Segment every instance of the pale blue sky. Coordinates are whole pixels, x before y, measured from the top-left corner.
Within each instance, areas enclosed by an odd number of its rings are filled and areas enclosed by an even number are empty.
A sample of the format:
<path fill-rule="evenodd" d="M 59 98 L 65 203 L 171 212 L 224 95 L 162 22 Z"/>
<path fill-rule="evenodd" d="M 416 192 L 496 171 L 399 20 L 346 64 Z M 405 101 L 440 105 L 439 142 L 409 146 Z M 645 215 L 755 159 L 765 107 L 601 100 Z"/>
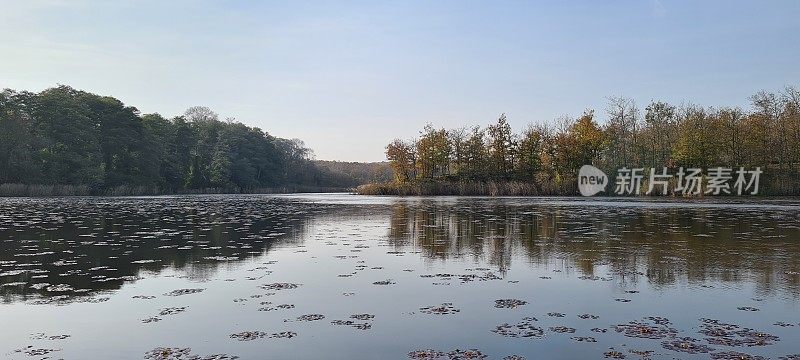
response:
<path fill-rule="evenodd" d="M 0 87 L 37 91 L 60 83 L 96 93 L 114 96 L 146 113 L 158 112 L 171 118 L 192 105 L 206 105 L 222 115 L 265 130 L 277 136 L 304 139 L 321 160 L 382 161 L 384 145 L 394 137 L 412 138 L 427 122 L 446 127 L 491 123 L 503 111 L 517 131 L 532 121 L 548 121 L 565 114 L 578 115 L 586 108 L 595 108 L 603 121 L 607 96 L 631 96 L 642 107 L 652 99 L 708 105 L 747 106 L 747 96 L 760 89 L 777 91 L 787 84 L 800 85 L 800 1 L 342 1 L 112 1 L 53 0 L 47 1 L 2 1 L 0 17 Z"/>

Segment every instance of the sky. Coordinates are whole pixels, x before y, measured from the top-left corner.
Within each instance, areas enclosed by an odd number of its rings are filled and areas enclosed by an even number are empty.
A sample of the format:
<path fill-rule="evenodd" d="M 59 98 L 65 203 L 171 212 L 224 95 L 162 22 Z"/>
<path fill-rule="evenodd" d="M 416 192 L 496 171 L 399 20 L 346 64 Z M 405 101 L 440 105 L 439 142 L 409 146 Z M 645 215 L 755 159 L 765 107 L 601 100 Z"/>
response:
<path fill-rule="evenodd" d="M 36 0 L 2 2 L 0 17 L 0 88 L 35 91 L 62 84 L 94 93 L 113 96 L 145 113 L 158 113 L 171 118 L 198 104 L 279 137 L 301 139 L 323 160 L 384 161 L 384 146 L 394 138 L 411 139 L 427 124 L 448 128 L 491 124 L 503 112 L 516 132 L 533 122 L 547 122 L 563 116 L 578 116 L 586 109 L 594 109 L 602 124 L 609 96 L 632 97 L 642 109 L 652 100 L 703 105 L 748 107 L 748 97 L 760 89 L 778 92 L 786 85 L 800 86 L 800 1 L 655 1 L 468 1 L 132 1 Z"/>

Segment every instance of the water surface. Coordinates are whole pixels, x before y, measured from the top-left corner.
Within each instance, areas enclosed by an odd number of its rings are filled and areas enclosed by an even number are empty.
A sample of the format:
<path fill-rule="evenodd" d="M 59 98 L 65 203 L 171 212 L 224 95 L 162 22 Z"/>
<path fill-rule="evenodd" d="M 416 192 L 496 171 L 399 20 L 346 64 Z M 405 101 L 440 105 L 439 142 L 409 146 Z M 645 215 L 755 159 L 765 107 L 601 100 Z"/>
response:
<path fill-rule="evenodd" d="M 350 359 L 465 358 L 589 359 L 594 358 L 707 359 L 800 358 L 800 292 L 800 206 L 794 199 L 693 201 L 644 199 L 426 197 L 398 198 L 326 194 L 273 196 L 268 195 L 95 198 L 0 199 L 0 357 L 12 359 L 183 359 L 192 358 L 223 359 L 346 358 Z"/>

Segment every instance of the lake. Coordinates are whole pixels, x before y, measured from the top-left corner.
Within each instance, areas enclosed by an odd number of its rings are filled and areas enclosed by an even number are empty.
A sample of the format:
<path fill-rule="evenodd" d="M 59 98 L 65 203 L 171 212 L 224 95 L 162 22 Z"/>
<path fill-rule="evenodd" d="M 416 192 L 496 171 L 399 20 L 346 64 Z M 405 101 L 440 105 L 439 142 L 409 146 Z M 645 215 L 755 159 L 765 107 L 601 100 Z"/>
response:
<path fill-rule="evenodd" d="M 800 359 L 800 201 L 789 199 L 704 199 L 691 202 L 665 199 L 591 198 L 374 197 L 337 194 L 235 195 L 152 197 L 0 198 L 0 358 L 17 359 L 478 359 Z"/>

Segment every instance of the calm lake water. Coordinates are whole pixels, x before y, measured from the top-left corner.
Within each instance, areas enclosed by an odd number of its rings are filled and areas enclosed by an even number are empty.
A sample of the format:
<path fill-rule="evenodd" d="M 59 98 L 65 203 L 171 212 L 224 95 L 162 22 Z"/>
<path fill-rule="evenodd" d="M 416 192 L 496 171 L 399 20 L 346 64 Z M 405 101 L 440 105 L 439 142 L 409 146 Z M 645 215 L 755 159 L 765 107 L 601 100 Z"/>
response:
<path fill-rule="evenodd" d="M 0 199 L 0 359 L 285 359 L 601 359 L 605 358 L 648 359 L 800 359 L 800 202 L 793 200 L 705 200 L 701 201 L 557 198 L 400 198 L 325 194 L 277 196 L 272 195 L 93 198 Z"/>

